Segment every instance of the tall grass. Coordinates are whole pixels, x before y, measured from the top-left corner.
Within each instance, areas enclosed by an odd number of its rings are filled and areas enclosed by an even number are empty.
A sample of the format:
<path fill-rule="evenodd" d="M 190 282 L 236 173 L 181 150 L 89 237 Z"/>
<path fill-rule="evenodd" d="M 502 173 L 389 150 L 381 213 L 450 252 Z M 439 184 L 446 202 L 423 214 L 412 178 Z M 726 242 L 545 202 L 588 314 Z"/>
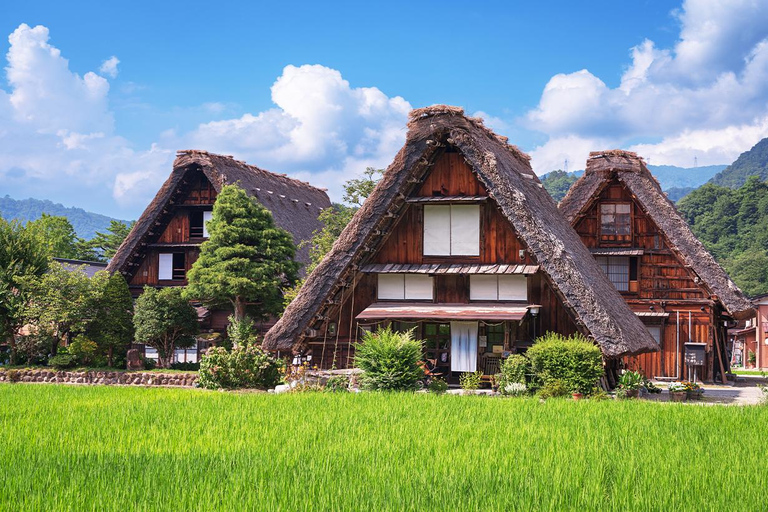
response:
<path fill-rule="evenodd" d="M 755 510 L 768 508 L 764 438 L 768 408 L 703 406 L 633 402 L 546 401 L 404 394 L 310 394 L 288 395 L 238 394 L 192 390 L 18 385 L 0 385 L 0 510 L 535 510 L 720 510 L 742 503 Z"/>

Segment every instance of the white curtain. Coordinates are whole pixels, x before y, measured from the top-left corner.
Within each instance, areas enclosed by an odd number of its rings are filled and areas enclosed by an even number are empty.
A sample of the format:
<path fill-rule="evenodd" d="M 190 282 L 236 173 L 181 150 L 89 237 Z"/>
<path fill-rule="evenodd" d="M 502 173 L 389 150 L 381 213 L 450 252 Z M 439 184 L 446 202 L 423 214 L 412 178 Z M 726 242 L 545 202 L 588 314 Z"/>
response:
<path fill-rule="evenodd" d="M 451 330 L 451 371 L 458 372 L 473 372 L 477 370 L 478 334 L 478 322 L 451 322 L 450 326 Z"/>

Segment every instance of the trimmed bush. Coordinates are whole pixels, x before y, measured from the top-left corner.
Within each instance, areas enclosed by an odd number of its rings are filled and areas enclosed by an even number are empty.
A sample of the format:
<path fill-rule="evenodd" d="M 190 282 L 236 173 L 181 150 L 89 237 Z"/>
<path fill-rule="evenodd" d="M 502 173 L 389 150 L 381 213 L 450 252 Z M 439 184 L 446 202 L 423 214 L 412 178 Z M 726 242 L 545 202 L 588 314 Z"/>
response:
<path fill-rule="evenodd" d="M 566 382 L 560 379 L 551 379 L 545 383 L 543 387 L 539 390 L 538 395 L 541 399 L 556 398 L 560 398 L 568 396 L 571 392 Z"/>
<path fill-rule="evenodd" d="M 395 332 L 389 327 L 383 329 L 378 329 L 375 333 L 369 332 L 364 333 L 362 341 L 356 345 L 355 356 L 355 365 L 364 371 L 360 381 L 362 388 L 368 390 L 416 390 L 419 381 L 423 376 L 423 370 L 419 363 L 422 357 L 422 342 L 414 339 L 413 330 L 402 333 Z"/>
<path fill-rule="evenodd" d="M 555 380 L 559 380 L 571 392 L 578 392 L 586 395 L 592 392 L 604 372 L 603 368 L 602 355 L 598 347 L 581 335 L 577 334 L 567 337 L 554 333 L 547 333 L 534 344 L 527 352 L 533 372 L 540 378 L 545 386 Z"/>
<path fill-rule="evenodd" d="M 74 355 L 66 353 L 61 353 L 48 359 L 48 365 L 58 370 L 66 369 L 75 367 L 77 365 L 78 361 Z"/>
<path fill-rule="evenodd" d="M 238 346 L 229 351 L 222 347 L 213 347 L 201 358 L 198 383 L 201 387 L 209 389 L 228 389 L 247 388 L 266 389 L 271 388 L 278 384 L 282 367 L 282 361 L 275 358 L 255 345 Z"/>

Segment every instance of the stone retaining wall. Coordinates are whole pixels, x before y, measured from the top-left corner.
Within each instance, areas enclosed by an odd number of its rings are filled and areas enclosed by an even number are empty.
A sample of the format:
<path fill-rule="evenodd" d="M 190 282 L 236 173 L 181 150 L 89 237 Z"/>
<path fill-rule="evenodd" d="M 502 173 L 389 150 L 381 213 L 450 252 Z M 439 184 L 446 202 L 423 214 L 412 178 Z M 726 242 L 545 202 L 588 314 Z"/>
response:
<path fill-rule="evenodd" d="M 51 369 L 11 369 L 9 370 L 0 370 L 0 382 L 66 383 L 70 384 L 113 385 L 167 386 L 193 387 L 198 379 L 198 375 L 193 373 L 126 372 L 112 371 L 59 371 Z"/>

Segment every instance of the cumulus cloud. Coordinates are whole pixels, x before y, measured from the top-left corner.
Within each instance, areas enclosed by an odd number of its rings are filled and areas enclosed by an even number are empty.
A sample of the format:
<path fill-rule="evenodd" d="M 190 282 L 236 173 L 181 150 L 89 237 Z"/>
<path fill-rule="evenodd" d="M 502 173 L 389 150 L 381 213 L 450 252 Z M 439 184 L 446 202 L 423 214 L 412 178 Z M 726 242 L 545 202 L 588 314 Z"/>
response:
<path fill-rule="evenodd" d="M 368 166 L 385 167 L 404 141 L 407 114 L 411 107 L 402 97 L 389 97 L 375 87 L 352 87 L 337 70 L 318 65 L 286 66 L 271 88 L 274 108 L 233 118 L 200 124 L 185 130 L 164 130 L 149 149 L 139 150 L 115 132 L 113 115 L 109 105 L 110 84 L 105 77 L 116 77 L 120 60 L 113 56 L 102 64 L 98 73 L 90 72 L 80 75 L 72 71 L 59 49 L 52 45 L 47 27 L 22 24 L 10 35 L 6 71 L 9 90 L 0 89 L 0 193 L 10 193 L 15 197 L 42 197 L 129 217 L 138 215 L 169 174 L 176 148 L 197 148 L 232 155 L 269 170 L 286 173 L 327 188 L 334 199 L 340 199 L 342 182 L 360 173 Z M 230 108 L 221 102 L 204 103 L 200 109 L 215 117 Z"/>
<path fill-rule="evenodd" d="M 412 106 L 400 96 L 391 98 L 375 87 L 353 87 L 344 79 L 339 71 L 320 65 L 288 65 L 277 79 L 271 89 L 272 100 L 276 107 L 256 114 L 247 113 L 237 118 L 204 123 L 188 133 L 178 136 L 175 145 L 203 149 L 228 154 L 274 171 L 285 172 L 329 189 L 329 193 L 336 199 L 340 198 L 341 184 L 350 177 L 360 174 L 366 166 L 385 167 L 391 160 L 404 141 L 407 115 Z"/>
<path fill-rule="evenodd" d="M 106 75 L 112 78 L 116 78 L 118 74 L 118 65 L 120 61 L 116 56 L 112 56 L 103 62 L 100 67 L 99 70 L 102 75 Z"/>
<path fill-rule="evenodd" d="M 768 134 L 768 3 L 749 1 L 687 0 L 676 14 L 681 24 L 680 41 L 672 48 L 659 48 L 648 39 L 631 49 L 631 62 L 623 73 L 620 86 L 612 88 L 586 69 L 552 77 L 543 90 L 538 106 L 527 113 L 524 120 L 525 126 L 549 135 L 549 141 L 532 151 L 534 165 L 539 173 L 561 167 L 564 156 L 583 165 L 590 144 L 592 149 L 605 149 L 609 147 L 631 147 L 652 158 L 654 162 L 690 166 L 695 155 L 701 163 L 727 163 Z M 655 142 L 637 143 L 649 139 Z"/>

